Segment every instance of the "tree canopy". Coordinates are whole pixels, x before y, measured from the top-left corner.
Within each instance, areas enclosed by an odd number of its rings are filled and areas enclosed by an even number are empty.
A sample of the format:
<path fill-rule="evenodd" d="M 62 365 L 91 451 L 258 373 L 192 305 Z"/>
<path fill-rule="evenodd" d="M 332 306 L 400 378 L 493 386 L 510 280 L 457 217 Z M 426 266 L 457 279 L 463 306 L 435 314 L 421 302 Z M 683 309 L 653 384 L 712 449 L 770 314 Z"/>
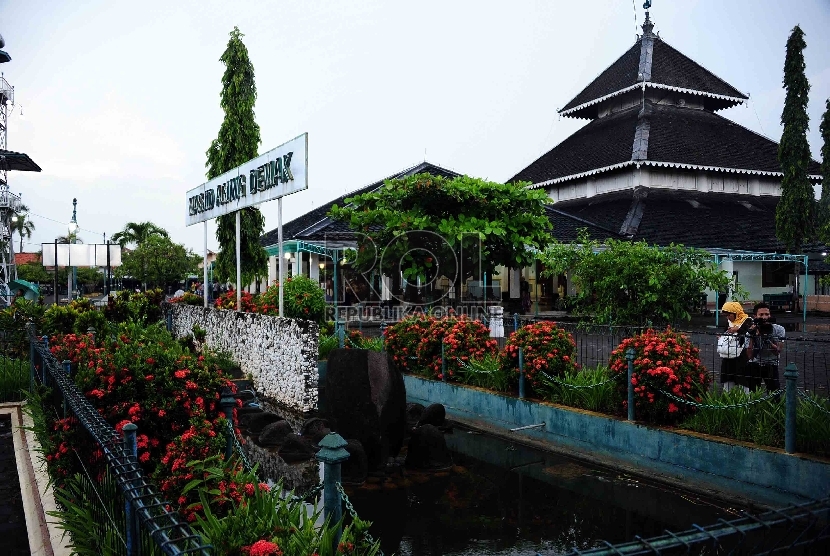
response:
<path fill-rule="evenodd" d="M 822 137 L 823 143 L 821 151 L 822 159 L 821 169 L 822 179 L 822 186 L 821 197 L 817 211 L 817 226 L 819 230 L 819 236 L 821 240 L 826 243 L 830 242 L 830 99 L 826 99 L 825 111 L 820 126 L 820 132 Z"/>
<path fill-rule="evenodd" d="M 331 217 L 347 223 L 359 235 L 357 252 L 353 264 L 356 270 L 365 273 L 377 268 L 390 277 L 400 272 L 411 283 L 420 278 L 423 284 L 438 276 L 446 276 L 454 285 L 485 272 L 492 276 L 497 266 L 519 268 L 534 263 L 536 253 L 550 241 L 551 224 L 546 215 L 544 205 L 550 202 L 544 190 L 530 190 L 525 183 L 505 184 L 463 176 L 448 178 L 424 173 L 385 182 L 378 190 L 346 199 L 347 206 L 333 206 L 330 212 Z"/>
<path fill-rule="evenodd" d="M 716 267 L 707 252 L 678 245 L 664 247 L 652 246 L 643 241 L 636 242 L 608 239 L 601 243 L 590 239 L 583 230 L 575 243 L 553 243 L 540 256 L 546 267 L 546 274 L 559 274 L 567 271 L 577 290 L 575 302 L 580 311 L 594 316 L 595 322 L 620 325 L 673 324 L 690 318 L 689 307 L 704 290 L 725 291 L 733 287 L 730 277 Z"/>
<path fill-rule="evenodd" d="M 112 241 L 119 244 L 123 248 L 130 244 L 139 246 L 153 236 L 168 238 L 169 234 L 166 230 L 149 221 L 143 222 L 129 222 L 124 226 L 123 230 L 115 233 L 111 237 Z"/>
<path fill-rule="evenodd" d="M 779 158 L 783 174 L 781 190 L 781 197 L 776 209 L 776 235 L 791 253 L 800 253 L 805 242 L 813 237 L 815 202 L 813 188 L 808 178 L 808 168 L 811 158 L 807 135 L 809 127 L 809 118 L 807 112 L 809 85 L 805 72 L 806 67 L 803 52 L 806 45 L 803 31 L 797 25 L 792 31 L 786 45 L 786 52 L 783 81 L 786 94 L 781 120 L 784 127 L 779 147 Z"/>
<path fill-rule="evenodd" d="M 222 89 L 220 97 L 220 105 L 225 114 L 217 138 L 213 140 L 207 152 L 207 178 L 211 179 L 256 157 L 261 140 L 259 127 L 255 120 L 254 107 L 257 95 L 253 65 L 249 58 L 247 49 L 241 39 L 244 35 L 234 26 L 226 49 L 220 59 L 226 68 L 222 78 Z M 267 253 L 259 243 L 265 224 L 264 218 L 257 208 L 249 207 L 241 210 L 241 271 L 243 283 L 251 283 L 256 277 L 267 274 Z M 236 272 L 235 237 L 235 212 L 217 217 L 216 237 L 220 245 L 216 263 L 216 275 L 222 280 L 235 280 Z"/>
<path fill-rule="evenodd" d="M 149 287 L 162 287 L 184 280 L 188 275 L 196 272 L 201 258 L 185 248 L 183 245 L 174 243 L 167 237 L 151 235 L 134 250 L 123 255 L 122 265 L 116 269 L 116 277 L 130 276 L 139 280 Z"/>

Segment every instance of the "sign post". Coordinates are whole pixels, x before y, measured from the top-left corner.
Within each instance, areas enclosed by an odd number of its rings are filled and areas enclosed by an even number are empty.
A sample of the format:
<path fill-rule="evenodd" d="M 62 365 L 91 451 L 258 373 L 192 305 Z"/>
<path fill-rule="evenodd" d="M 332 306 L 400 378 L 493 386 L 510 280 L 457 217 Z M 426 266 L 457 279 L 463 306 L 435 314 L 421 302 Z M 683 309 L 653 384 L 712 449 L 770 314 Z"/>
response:
<path fill-rule="evenodd" d="M 279 266 L 280 302 L 280 316 L 283 316 L 283 279 L 284 273 L 281 202 L 282 197 L 308 188 L 307 157 L 308 135 L 305 133 L 187 192 L 187 203 L 186 226 L 205 221 L 205 256 L 204 261 L 205 283 L 207 279 L 207 220 L 235 211 L 237 310 L 241 310 L 241 216 L 239 210 L 278 198 L 279 208 L 278 232 L 280 256 Z M 204 287 L 204 302 L 207 307 L 207 283 Z"/>

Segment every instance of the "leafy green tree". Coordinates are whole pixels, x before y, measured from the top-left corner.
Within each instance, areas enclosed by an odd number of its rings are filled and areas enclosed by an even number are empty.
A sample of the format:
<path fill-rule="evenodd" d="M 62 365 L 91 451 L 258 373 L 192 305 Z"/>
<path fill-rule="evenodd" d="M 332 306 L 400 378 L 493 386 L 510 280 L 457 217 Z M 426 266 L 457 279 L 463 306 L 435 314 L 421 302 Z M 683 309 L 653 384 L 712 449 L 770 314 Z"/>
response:
<path fill-rule="evenodd" d="M 568 272 L 577 290 L 576 305 L 582 312 L 592 315 L 596 322 L 622 325 L 671 324 L 690 319 L 689 306 L 704 290 L 725 291 L 732 286 L 730 277 L 714 265 L 709 254 L 703 251 L 678 245 L 666 247 L 652 246 L 643 241 L 635 242 L 609 239 L 602 243 L 592 240 L 582 231 L 578 240 L 571 244 L 553 243 L 540 256 L 546 267 L 545 274 L 554 275 Z"/>
<path fill-rule="evenodd" d="M 52 273 L 48 272 L 40 263 L 17 265 L 18 278 L 34 283 L 52 283 Z"/>
<path fill-rule="evenodd" d="M 817 223 L 819 230 L 819 236 L 821 240 L 826 243 L 830 242 L 830 99 L 826 99 L 826 109 L 823 115 L 820 130 L 823 141 L 822 151 L 821 149 L 822 159 L 821 169 L 822 177 L 822 191 L 820 201 L 818 206 Z"/>
<path fill-rule="evenodd" d="M 18 252 L 23 252 L 23 248 L 24 238 L 31 238 L 32 234 L 35 230 L 35 224 L 28 217 L 29 207 L 23 203 L 19 208 L 14 215 L 11 224 L 11 228 L 12 234 L 16 232 L 20 237 L 20 243 Z"/>
<path fill-rule="evenodd" d="M 247 49 L 241 39 L 244 35 L 234 26 L 226 49 L 220 59 L 226 67 L 222 80 L 222 88 L 220 104 L 225 114 L 218 136 L 211 144 L 206 154 L 207 179 L 211 179 L 256 157 L 261 140 L 259 127 L 255 120 L 254 107 L 257 96 L 253 66 L 249 58 Z M 257 276 L 267 276 L 267 253 L 258 241 L 265 227 L 264 217 L 257 208 L 249 207 L 241 210 L 240 220 L 241 272 L 243 283 L 252 283 Z M 235 212 L 217 217 L 217 229 L 216 236 L 220 246 L 215 269 L 216 276 L 222 281 L 235 281 L 236 273 L 235 234 Z"/>
<path fill-rule="evenodd" d="M 333 218 L 346 222 L 358 233 L 358 250 L 354 255 L 353 268 L 364 273 L 380 269 L 387 277 L 401 274 L 410 282 L 428 283 L 437 277 L 444 276 L 457 286 L 484 271 L 491 277 L 497 266 L 519 268 L 534 263 L 536 252 L 549 243 L 551 226 L 544 207 L 550 201 L 544 191 L 528 189 L 526 183 L 504 184 L 463 176 L 450 179 L 429 174 L 417 175 L 388 181 L 379 190 L 346 199 L 347 205 L 343 207 L 334 206 L 329 213 Z M 456 286 L 457 297 L 461 295 L 461 288 Z"/>
<path fill-rule="evenodd" d="M 149 221 L 143 222 L 129 222 L 124 226 L 123 230 L 115 233 L 111 236 L 111 240 L 119 245 L 123 248 L 130 244 L 140 245 L 146 241 L 150 237 L 156 236 L 168 238 L 169 234 L 166 230 Z"/>
<path fill-rule="evenodd" d="M 133 251 L 124 254 L 122 264 L 116 271 L 116 276 L 122 277 L 129 276 L 141 280 L 145 285 L 162 287 L 185 279 L 188 274 L 195 273 L 201 258 L 188 250 L 183 245 L 173 243 L 169 238 L 155 235 L 149 237 Z"/>
<path fill-rule="evenodd" d="M 776 209 L 776 235 L 791 253 L 801 253 L 804 242 L 813 237 L 815 204 L 813 188 L 808 178 L 808 166 L 811 160 L 807 134 L 809 127 L 809 118 L 807 112 L 809 85 L 805 72 L 805 63 L 803 53 L 806 44 L 803 31 L 797 25 L 792 31 L 787 43 L 783 82 L 786 94 L 781 120 L 784 127 L 779 148 L 779 158 L 784 176 L 782 180 L 781 197 Z"/>
<path fill-rule="evenodd" d="M 100 272 L 97 268 L 82 267 L 78 267 L 76 272 L 78 285 L 84 285 L 91 286 L 94 290 L 100 286 L 103 287 L 104 278 L 104 274 Z"/>

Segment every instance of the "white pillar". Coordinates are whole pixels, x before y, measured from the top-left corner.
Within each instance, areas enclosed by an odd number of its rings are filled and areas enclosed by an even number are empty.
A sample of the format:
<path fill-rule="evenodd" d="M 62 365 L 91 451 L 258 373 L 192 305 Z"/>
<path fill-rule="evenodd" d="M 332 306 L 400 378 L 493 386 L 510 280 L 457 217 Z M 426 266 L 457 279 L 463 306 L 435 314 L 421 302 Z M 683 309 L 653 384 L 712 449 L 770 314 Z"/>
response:
<path fill-rule="evenodd" d="M 315 253 L 309 253 L 309 278 L 315 282 L 319 282 L 319 255 Z"/>
<path fill-rule="evenodd" d="M 734 261 L 730 258 L 725 258 L 721 260 L 721 267 L 722 269 L 730 280 L 730 284 L 732 285 L 731 281 L 732 279 L 734 268 Z M 731 300 L 731 292 L 728 292 L 727 301 Z M 717 307 L 717 310 L 720 310 L 720 307 Z"/>
<path fill-rule="evenodd" d="M 382 301 L 387 301 L 391 300 L 391 287 L 392 283 L 391 281 L 391 277 L 383 275 L 381 282 L 381 297 Z"/>
<path fill-rule="evenodd" d="M 521 273 L 520 269 L 516 268 L 510 268 L 509 271 L 510 275 L 510 279 L 509 294 L 510 299 L 516 299 L 520 298 L 520 285 Z"/>

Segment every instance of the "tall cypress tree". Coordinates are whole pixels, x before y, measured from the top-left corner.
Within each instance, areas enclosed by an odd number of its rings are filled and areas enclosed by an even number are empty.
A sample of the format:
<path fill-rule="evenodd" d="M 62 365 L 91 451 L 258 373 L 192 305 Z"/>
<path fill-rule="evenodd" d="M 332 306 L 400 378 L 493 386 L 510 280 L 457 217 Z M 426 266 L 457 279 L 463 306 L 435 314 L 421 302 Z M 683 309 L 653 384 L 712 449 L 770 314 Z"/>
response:
<path fill-rule="evenodd" d="M 782 180 L 781 197 L 776 210 L 776 235 L 789 251 L 795 253 L 801 253 L 804 242 L 813 236 L 815 204 L 813 189 L 808 178 L 808 165 L 811 161 L 807 133 L 809 126 L 809 118 L 807 113 L 808 95 L 810 87 L 806 77 L 803 51 L 806 46 L 803 31 L 797 25 L 793 30 L 787 42 L 783 81 L 786 94 L 781 120 L 784 127 L 779 149 L 779 158 L 784 176 Z"/>
<path fill-rule="evenodd" d="M 260 142 L 260 129 L 255 120 L 254 109 L 257 94 L 253 66 L 249 58 L 247 49 L 241 39 L 244 35 L 234 26 L 226 49 L 219 60 L 226 66 L 222 79 L 221 106 L 225 114 L 217 138 L 213 140 L 207 152 L 207 178 L 211 179 L 257 156 Z M 241 209 L 241 260 L 243 284 L 249 284 L 257 277 L 267 274 L 267 254 L 260 244 L 259 239 L 263 232 L 265 223 L 263 215 L 256 207 Z M 235 240 L 235 212 L 217 218 L 217 239 L 220 245 L 220 251 L 217 257 L 216 274 L 221 280 L 235 281 L 236 271 Z"/>
<path fill-rule="evenodd" d="M 821 197 L 818 208 L 817 221 L 820 240 L 826 243 L 830 242 L 830 99 L 826 99 L 826 109 L 823 115 L 820 130 L 823 141 L 821 153 L 822 157 L 821 171 L 822 179 L 822 190 Z"/>

